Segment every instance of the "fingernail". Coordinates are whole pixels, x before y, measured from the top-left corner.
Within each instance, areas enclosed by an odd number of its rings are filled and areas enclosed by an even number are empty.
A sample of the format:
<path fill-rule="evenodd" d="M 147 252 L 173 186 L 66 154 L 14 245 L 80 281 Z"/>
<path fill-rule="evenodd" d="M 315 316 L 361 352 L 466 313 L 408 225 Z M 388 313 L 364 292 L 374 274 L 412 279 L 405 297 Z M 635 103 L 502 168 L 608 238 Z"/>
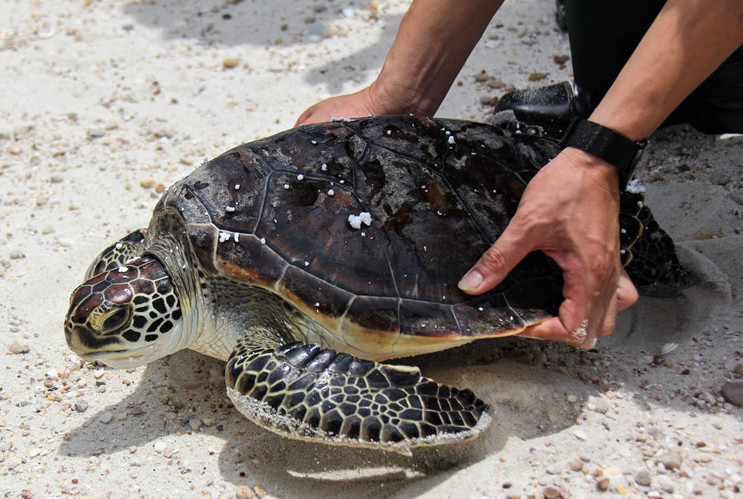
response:
<path fill-rule="evenodd" d="M 464 291 L 468 291 L 476 289 L 483 281 L 483 276 L 476 270 L 471 270 L 462 278 L 458 284 L 459 288 Z"/>

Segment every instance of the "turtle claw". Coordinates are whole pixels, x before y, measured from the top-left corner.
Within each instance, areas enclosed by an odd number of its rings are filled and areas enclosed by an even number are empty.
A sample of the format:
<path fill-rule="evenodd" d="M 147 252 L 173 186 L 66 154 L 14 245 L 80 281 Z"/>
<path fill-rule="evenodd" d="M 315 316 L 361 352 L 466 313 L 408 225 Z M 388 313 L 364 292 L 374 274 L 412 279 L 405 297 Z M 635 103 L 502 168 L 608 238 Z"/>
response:
<path fill-rule="evenodd" d="M 241 341 L 229 359 L 226 369 L 226 380 L 229 396 L 239 411 L 256 423 L 284 436 L 317 442 L 362 447 L 374 447 L 409 455 L 412 447 L 460 441 L 476 436 L 491 420 L 491 409 L 468 389 L 462 390 L 442 385 L 422 376 L 417 368 L 387 365 L 365 360 L 314 345 L 294 343 L 275 349 L 256 349 L 248 341 Z"/>

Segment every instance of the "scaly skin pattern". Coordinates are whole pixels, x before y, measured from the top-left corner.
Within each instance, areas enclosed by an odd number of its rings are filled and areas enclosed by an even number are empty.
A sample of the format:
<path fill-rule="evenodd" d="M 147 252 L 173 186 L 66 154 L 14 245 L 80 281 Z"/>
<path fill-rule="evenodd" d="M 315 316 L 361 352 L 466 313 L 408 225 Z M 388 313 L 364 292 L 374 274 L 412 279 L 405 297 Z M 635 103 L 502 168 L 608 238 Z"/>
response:
<path fill-rule="evenodd" d="M 229 394 L 238 409 L 255 422 L 286 436 L 306 440 L 318 440 L 330 444 L 376 447 L 409 455 L 411 447 L 464 440 L 476 436 L 490 421 L 492 409 L 470 391 L 447 387 L 422 376 L 417 368 L 384 365 L 313 345 L 293 343 L 277 349 L 256 347 L 255 339 L 259 332 L 250 331 L 238 345 L 227 363 L 226 380 Z"/>

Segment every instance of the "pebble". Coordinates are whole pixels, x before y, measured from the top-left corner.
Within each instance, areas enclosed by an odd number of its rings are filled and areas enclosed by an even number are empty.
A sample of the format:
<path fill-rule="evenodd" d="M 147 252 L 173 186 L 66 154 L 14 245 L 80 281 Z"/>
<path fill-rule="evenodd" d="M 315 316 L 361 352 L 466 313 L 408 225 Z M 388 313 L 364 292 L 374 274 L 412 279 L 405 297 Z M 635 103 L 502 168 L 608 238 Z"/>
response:
<path fill-rule="evenodd" d="M 584 441 L 587 439 L 587 435 L 582 431 L 580 430 L 575 430 L 574 432 L 573 430 L 573 435 L 578 439 Z"/>
<path fill-rule="evenodd" d="M 587 407 L 595 412 L 602 414 L 606 414 L 609 410 L 609 406 L 607 402 L 601 398 L 597 398 L 590 403 Z"/>
<path fill-rule="evenodd" d="M 724 172 L 720 171 L 714 171 L 710 177 L 710 181 L 714 184 L 718 185 L 723 186 L 727 185 L 731 180 L 730 176 Z"/>
<path fill-rule="evenodd" d="M 20 250 L 12 250 L 9 255 L 10 259 L 15 260 L 21 259 L 25 258 L 25 254 Z"/>
<path fill-rule="evenodd" d="M 722 386 L 721 393 L 724 399 L 728 402 L 734 405 L 739 407 L 743 407 L 743 381 L 735 381 L 731 382 L 727 382 Z"/>
<path fill-rule="evenodd" d="M 240 485 L 242 486 L 239 486 L 236 492 L 236 499 L 253 499 L 254 495 L 254 494 L 251 488 L 245 485 Z"/>
<path fill-rule="evenodd" d="M 566 63 L 570 58 L 568 55 L 554 55 L 553 58 L 553 62 L 556 64 L 561 65 Z"/>
<path fill-rule="evenodd" d="M 739 375 L 743 375 L 743 363 L 737 363 L 733 371 L 734 373 Z"/>
<path fill-rule="evenodd" d="M 52 174 L 50 177 L 50 182 L 53 183 L 61 183 L 64 181 L 64 177 L 60 174 Z"/>
<path fill-rule="evenodd" d="M 106 133 L 104 129 L 90 129 L 92 130 L 88 130 L 87 134 L 88 138 L 92 139 L 104 137 Z"/>
<path fill-rule="evenodd" d="M 650 487 L 652 480 L 650 474 L 647 470 L 642 470 L 637 472 L 634 476 L 634 480 L 638 485 L 646 487 Z"/>
<path fill-rule="evenodd" d="M 8 353 L 11 354 L 24 354 L 29 352 L 31 348 L 27 345 L 23 345 L 17 342 L 13 342 L 9 345 L 8 349 Z"/>
<path fill-rule="evenodd" d="M 581 471 L 583 469 L 584 463 L 582 459 L 578 458 L 575 459 L 571 461 L 570 460 L 569 466 L 572 471 L 577 472 Z"/>
<path fill-rule="evenodd" d="M 101 414 L 98 419 L 101 423 L 106 424 L 107 424 L 112 421 L 113 417 L 112 413 L 108 411 L 106 411 Z"/>
<path fill-rule="evenodd" d="M 228 57 L 223 60 L 223 67 L 226 69 L 231 69 L 237 67 L 239 63 L 238 59 L 232 57 Z"/>
<path fill-rule="evenodd" d="M 203 420 L 203 425 L 206 427 L 211 427 L 215 425 L 216 424 L 216 420 L 214 418 L 210 417 L 205 417 Z"/>
<path fill-rule="evenodd" d="M 537 366 L 544 366 L 547 362 L 548 359 L 546 354 L 545 353 L 540 351 L 535 355 L 534 360 L 534 365 Z"/>
<path fill-rule="evenodd" d="M 542 80 L 546 78 L 547 77 L 547 73 L 537 72 L 532 72 L 528 77 L 528 81 L 529 81 L 533 82 Z"/>
<path fill-rule="evenodd" d="M 201 427 L 202 425 L 202 421 L 198 418 L 195 417 L 189 420 L 189 424 L 190 428 L 194 431 L 198 431 Z"/>
<path fill-rule="evenodd" d="M 262 498 L 267 495 L 267 491 L 263 488 L 261 484 L 257 484 L 255 485 L 254 485 L 253 489 L 256 495 L 260 498 Z"/>
<path fill-rule="evenodd" d="M 577 396 L 572 394 L 571 395 L 567 395 L 567 401 L 570 403 L 576 403 L 578 400 Z"/>
<path fill-rule="evenodd" d="M 80 412 L 84 412 L 88 409 L 88 405 L 87 401 L 83 400 L 79 400 L 75 402 L 74 407 L 75 411 Z"/>
<path fill-rule="evenodd" d="M 554 487 L 545 487 L 542 491 L 543 497 L 546 499 L 559 499 L 561 496 L 560 490 Z"/>
<path fill-rule="evenodd" d="M 506 87 L 507 85 L 508 84 L 502 81 L 493 79 L 487 81 L 487 86 L 492 89 L 501 89 Z"/>
<path fill-rule="evenodd" d="M 682 466 L 683 458 L 680 453 L 674 452 L 668 452 L 663 454 L 659 457 L 659 461 L 667 470 L 671 470 L 678 469 Z"/>
<path fill-rule="evenodd" d="M 153 447 L 155 452 L 155 453 L 160 454 L 168 448 L 168 446 L 165 442 L 159 441 L 155 443 Z"/>
<path fill-rule="evenodd" d="M 610 480 L 607 478 L 599 478 L 596 483 L 598 490 L 603 491 L 609 490 L 608 489 L 610 484 Z"/>

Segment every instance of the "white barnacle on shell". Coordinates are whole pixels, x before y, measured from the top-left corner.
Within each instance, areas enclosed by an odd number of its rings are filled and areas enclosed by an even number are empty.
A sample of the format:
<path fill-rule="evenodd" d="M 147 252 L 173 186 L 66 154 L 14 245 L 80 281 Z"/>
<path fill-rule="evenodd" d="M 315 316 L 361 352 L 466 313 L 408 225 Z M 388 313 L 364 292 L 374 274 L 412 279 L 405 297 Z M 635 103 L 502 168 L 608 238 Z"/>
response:
<path fill-rule="evenodd" d="M 333 189 L 329 189 L 327 192 L 328 197 L 329 196 L 333 196 L 334 195 L 334 191 Z"/>
<path fill-rule="evenodd" d="M 298 181 L 302 181 L 304 179 L 304 175 L 303 174 L 299 174 L 298 173 L 297 178 Z"/>
<path fill-rule="evenodd" d="M 240 190 L 241 184 L 238 183 L 234 185 L 234 190 Z"/>
<path fill-rule="evenodd" d="M 219 235 L 219 242 L 222 243 L 229 240 L 231 237 L 231 235 L 227 232 L 220 232 Z"/>
<path fill-rule="evenodd" d="M 235 243 L 239 243 L 239 233 L 235 232 L 233 236 L 233 239 Z"/>
<path fill-rule="evenodd" d="M 236 208 L 233 206 L 228 205 L 225 207 L 225 211 L 230 213 L 235 212 Z"/>
<path fill-rule="evenodd" d="M 117 242 L 115 245 L 115 249 L 121 249 L 123 245 L 122 244 L 121 242 Z"/>
<path fill-rule="evenodd" d="M 283 186 L 284 189 L 287 190 L 290 188 L 290 185 L 287 183 L 286 182 Z"/>
<path fill-rule="evenodd" d="M 321 170 L 323 171 L 327 171 L 327 164 L 325 163 L 324 162 L 321 166 Z"/>
<path fill-rule="evenodd" d="M 361 212 L 359 215 L 349 214 L 348 218 L 348 222 L 352 228 L 357 229 L 357 230 L 361 228 L 362 224 L 369 226 L 371 225 L 371 214 L 368 212 Z"/>
<path fill-rule="evenodd" d="M 120 266 L 119 268 L 118 266 L 118 271 L 122 273 L 126 272 L 128 271 L 128 267 L 124 266 Z"/>
<path fill-rule="evenodd" d="M 449 144 L 453 144 L 455 143 L 455 139 L 453 135 L 450 135 L 448 138 L 448 142 Z"/>
<path fill-rule="evenodd" d="M 261 244 L 265 245 L 266 244 L 266 240 L 265 237 L 261 237 L 260 240 Z"/>

